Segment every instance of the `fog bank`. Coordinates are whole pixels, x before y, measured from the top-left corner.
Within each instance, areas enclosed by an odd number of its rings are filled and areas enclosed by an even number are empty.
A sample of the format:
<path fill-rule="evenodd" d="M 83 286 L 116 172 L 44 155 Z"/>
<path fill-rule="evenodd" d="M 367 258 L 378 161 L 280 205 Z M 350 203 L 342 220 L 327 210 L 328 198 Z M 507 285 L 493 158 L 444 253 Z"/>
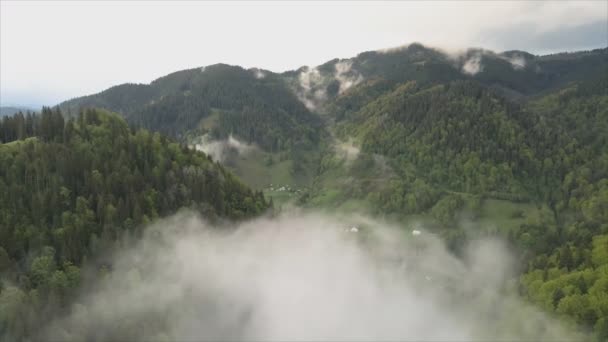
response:
<path fill-rule="evenodd" d="M 463 260 L 451 255 L 434 235 L 417 227 L 415 235 L 411 229 L 401 229 L 364 217 L 346 219 L 315 214 L 290 213 L 274 218 L 260 218 L 232 227 L 214 228 L 193 214 L 183 213 L 149 226 L 142 241 L 110 259 L 108 273 L 82 296 L 65 317 L 60 316 L 42 330 L 45 340 L 152 340 L 199 341 L 203 340 L 290 341 L 361 341 L 398 340 L 402 341 L 559 340 L 575 340 L 562 327 L 506 291 L 505 284 L 511 276 L 512 257 L 500 241 L 486 240 L 473 242 Z"/>
<path fill-rule="evenodd" d="M 223 161 L 232 153 L 243 155 L 249 153 L 255 146 L 240 141 L 230 134 L 227 139 L 219 140 L 213 140 L 207 135 L 203 135 L 196 140 L 193 146 L 196 150 L 201 151 L 211 156 L 215 161 Z"/>

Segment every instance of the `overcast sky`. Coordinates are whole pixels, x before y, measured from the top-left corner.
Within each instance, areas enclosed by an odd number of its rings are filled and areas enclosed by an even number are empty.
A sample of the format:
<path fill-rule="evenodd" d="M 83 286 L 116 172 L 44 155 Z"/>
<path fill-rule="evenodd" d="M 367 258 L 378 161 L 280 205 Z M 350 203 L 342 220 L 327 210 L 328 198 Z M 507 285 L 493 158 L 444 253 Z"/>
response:
<path fill-rule="evenodd" d="M 397 46 L 417 41 L 428 45 L 454 49 L 474 46 L 497 50 L 519 49 L 538 54 L 604 47 L 608 46 L 608 1 L 471 2 L 312 2 L 179 2 L 120 2 L 114 1 L 92 2 L 30 2 L 0 1 L 0 104 L 52 105 L 69 98 L 97 92 L 117 84 L 128 82 L 147 83 L 156 78 L 174 71 L 221 62 L 249 67 L 259 67 L 275 71 L 295 69 L 303 65 L 316 65 L 336 57 L 350 57 L 360 52 Z"/>

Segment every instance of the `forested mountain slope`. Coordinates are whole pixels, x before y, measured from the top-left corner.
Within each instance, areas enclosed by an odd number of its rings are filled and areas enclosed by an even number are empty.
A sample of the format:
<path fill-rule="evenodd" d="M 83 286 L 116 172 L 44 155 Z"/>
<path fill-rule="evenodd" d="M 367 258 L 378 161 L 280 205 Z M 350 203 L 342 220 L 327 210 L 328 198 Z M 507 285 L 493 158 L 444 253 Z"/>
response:
<path fill-rule="evenodd" d="M 210 132 L 214 138 L 224 138 L 231 134 L 244 141 L 257 144 L 268 151 L 286 150 L 297 144 L 317 144 L 321 127 L 318 117 L 309 111 L 334 114 L 336 101 L 349 106 L 354 105 L 340 98 L 363 85 L 368 87 L 358 95 L 369 99 L 395 89 L 404 82 L 415 81 L 420 86 L 445 83 L 460 80 L 474 80 L 510 99 L 523 100 L 564 87 L 570 83 L 584 80 L 604 70 L 608 53 L 607 49 L 542 56 L 535 56 L 522 51 L 510 51 L 499 53 L 481 49 L 472 49 L 449 53 L 415 43 L 405 47 L 381 51 L 364 52 L 353 58 L 332 60 L 314 68 L 306 67 L 280 74 L 258 69 L 247 69 L 221 64 L 176 72 L 158 79 L 148 84 L 124 84 L 110 88 L 100 93 L 70 100 L 59 105 L 64 111 L 77 113 L 80 108 L 96 107 L 105 108 L 123 114 L 129 122 L 185 140 L 187 136 L 198 135 Z"/>
<path fill-rule="evenodd" d="M 335 116 L 337 137 L 361 149 L 354 161 L 345 164 L 331 154 L 326 154 L 316 181 L 318 185 L 310 195 L 312 204 L 331 193 L 332 199 L 342 201 L 356 199 L 373 205 L 379 213 L 426 214 L 443 227 L 442 234 L 456 249 L 471 235 L 480 234 L 470 230 L 471 224 L 480 226 L 497 223 L 480 219 L 502 199 L 521 204 L 498 227 L 521 253 L 523 266 L 522 293 L 546 309 L 568 317 L 595 334 L 600 341 L 608 337 L 608 302 L 603 294 L 607 292 L 608 243 L 608 125 L 608 73 L 600 72 L 594 76 L 526 102 L 515 102 L 494 89 L 476 81 L 455 81 L 437 85 L 420 85 L 412 80 L 369 101 L 361 101 L 363 89 L 381 89 L 382 83 L 363 84 L 330 105 L 344 109 Z M 337 174 L 352 177 L 349 185 L 332 186 Z M 532 208 L 524 210 L 526 202 L 540 208 L 537 215 Z M 386 174 L 382 183 L 368 176 Z M 390 172 L 380 172 L 382 165 L 390 165 Z"/>
<path fill-rule="evenodd" d="M 69 111 L 90 107 L 101 107 L 122 113 L 130 123 L 183 139 L 186 133 L 202 135 L 209 132 L 216 139 L 227 138 L 231 133 L 243 141 L 256 144 L 269 151 L 287 150 L 296 144 L 315 144 L 319 138 L 320 123 L 317 117 L 311 114 L 289 89 L 279 76 L 270 72 L 258 70 L 246 70 L 239 67 L 217 64 L 209 67 L 180 71 L 155 80 L 149 85 L 137 85 L 127 84 L 111 88 L 99 94 L 76 99 L 62 103 L 60 107 Z"/>
<path fill-rule="evenodd" d="M 423 86 L 461 80 L 473 80 L 493 89 L 509 99 L 521 101 L 559 89 L 573 82 L 582 81 L 597 74 L 605 69 L 608 56 L 608 49 L 540 56 L 535 56 L 522 51 L 508 51 L 500 53 L 481 49 L 470 49 L 454 52 L 447 52 L 415 43 L 408 46 L 381 51 L 369 51 L 347 59 L 335 59 L 314 68 L 303 68 L 282 74 L 286 78 L 291 81 L 300 98 L 315 110 L 332 114 L 331 110 L 324 109 L 324 105 L 347 94 L 351 88 L 371 83 L 375 85 L 372 95 L 380 92 L 379 86 L 386 91 L 393 90 L 400 84 L 410 81 L 416 81 L 418 85 Z"/>
<path fill-rule="evenodd" d="M 2 277 L 0 296 L 0 339 L 19 340 L 28 338 L 49 315 L 67 310 L 78 289 L 81 265 L 93 262 L 100 272 L 113 266 L 104 263 L 104 257 L 116 248 L 124 247 L 141 236 L 143 227 L 154 219 L 172 214 L 184 206 L 197 211 L 210 220 L 247 218 L 262 213 L 270 206 L 261 193 L 252 191 L 221 166 L 209 159 L 206 155 L 174 142 L 159 134 L 130 128 L 120 116 L 100 110 L 88 110 L 66 121 L 59 111 L 44 109 L 40 115 L 18 114 L 0 120 L 0 269 Z"/>
<path fill-rule="evenodd" d="M 349 59 L 335 59 L 315 67 L 305 67 L 279 74 L 261 70 L 218 65 L 173 73 L 146 85 L 121 85 L 96 95 L 64 102 L 61 108 L 104 107 L 119 111 L 133 124 L 169 134 L 185 142 L 204 134 L 216 140 L 231 136 L 260 148 L 247 156 L 234 153 L 222 162 L 273 196 L 286 197 L 303 206 L 333 210 L 369 211 L 375 215 L 391 215 L 401 220 L 422 220 L 444 238 L 455 253 L 477 234 L 499 234 L 507 237 L 522 257 L 521 293 L 532 301 L 594 333 L 600 341 L 608 339 L 608 302 L 603 294 L 606 290 L 608 208 L 608 48 L 542 56 L 537 56 L 521 51 L 494 52 L 477 48 L 451 53 L 413 43 L 402 48 L 365 52 Z"/>

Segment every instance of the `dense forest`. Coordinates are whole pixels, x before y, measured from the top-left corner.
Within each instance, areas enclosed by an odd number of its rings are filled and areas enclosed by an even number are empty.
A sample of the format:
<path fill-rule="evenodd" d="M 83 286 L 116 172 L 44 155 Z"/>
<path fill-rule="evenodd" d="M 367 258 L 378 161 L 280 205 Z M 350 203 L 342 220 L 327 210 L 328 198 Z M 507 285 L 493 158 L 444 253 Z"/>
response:
<path fill-rule="evenodd" d="M 73 111 L 88 107 L 98 107 L 121 112 L 129 123 L 183 140 L 189 135 L 210 133 L 213 138 L 220 139 L 233 135 L 246 142 L 256 144 L 269 151 L 284 151 L 292 148 L 313 145 L 318 142 L 320 131 L 320 120 L 307 109 L 285 85 L 285 81 L 271 72 L 260 74 L 238 67 L 218 64 L 201 69 L 184 70 L 161 78 L 148 85 L 124 85 L 111 88 L 97 95 L 76 99 L 60 105 L 64 110 Z"/>
<path fill-rule="evenodd" d="M 508 224 L 499 223 L 495 233 L 507 239 L 521 258 L 520 294 L 553 314 L 576 324 L 600 342 L 608 339 L 608 136 L 608 48 L 540 56 L 520 51 L 494 52 L 477 48 L 451 54 L 416 43 L 394 50 L 365 52 L 348 59 L 335 59 L 314 68 L 305 67 L 279 74 L 264 70 L 218 65 L 175 72 L 146 85 L 124 84 L 93 95 L 67 101 L 59 105 L 71 120 L 64 123 L 56 112 L 46 110 L 46 120 L 21 115 L 4 119 L 0 138 L 5 142 L 36 136 L 28 139 L 3 145 L 6 150 L 41 144 L 53 132 L 62 130 L 62 140 L 53 144 L 65 144 L 66 132 L 78 131 L 83 119 L 75 115 L 81 108 L 100 107 L 119 112 L 130 124 L 166 134 L 186 145 L 191 137 L 207 134 L 217 140 L 232 136 L 258 146 L 266 153 L 257 161 L 233 165 L 268 169 L 291 158 L 292 169 L 305 168 L 314 175 L 310 185 L 295 197 L 298 205 L 313 208 L 337 208 L 344 203 L 356 210 L 370 209 L 373 215 L 429 217 L 453 252 L 457 254 L 473 232 L 458 226 L 463 219 L 478 224 L 487 203 L 509 204 Z M 268 206 L 260 194 L 250 194 L 254 209 L 235 204 L 222 209 L 201 194 L 195 202 L 209 203 L 218 216 L 243 217 Z M 124 220 L 134 211 L 135 203 L 139 203 L 139 223 L 184 206 L 159 203 L 154 215 L 145 201 L 123 201 Z M 137 169 L 137 177 L 155 175 L 157 160 L 151 160 Z M 124 168 L 121 162 L 115 167 L 90 166 L 106 177 Z M 165 137 L 139 130 L 132 134 L 165 144 Z M 98 198 L 81 195 L 93 212 L 99 212 Z M 47 214 L 47 220 L 60 227 L 62 218 Z M 192 154 L 180 144 L 166 142 L 186 155 Z M 114 194 L 112 207 L 119 208 L 120 196 Z M 65 186 L 75 206 L 74 188 Z M 274 173 L 257 183 L 271 183 Z M 54 250 L 56 260 L 63 253 L 58 246 Z M 7 261 L 18 257 L 7 249 Z M 129 131 L 124 121 L 119 121 L 121 129 Z M 135 176 L 129 182 L 139 184 Z"/>
<path fill-rule="evenodd" d="M 0 339 L 10 341 L 32 338 L 40 325 L 52 315 L 66 311 L 77 291 L 81 277 L 81 266 L 94 264 L 99 273 L 111 268 L 102 257 L 116 249 L 123 248 L 142 235 L 142 227 L 157 218 L 172 214 L 185 207 L 195 211 L 210 220 L 238 220 L 260 214 L 271 206 L 260 192 L 254 192 L 203 153 L 195 151 L 160 134 L 130 128 L 121 116 L 101 110 L 86 110 L 66 120 L 60 111 L 44 108 L 40 114 L 20 113 L 0 120 L 0 274 L 3 280 L 0 284 Z"/>
<path fill-rule="evenodd" d="M 275 152 L 316 145 L 328 129 L 314 112 L 334 116 L 342 112 L 356 110 L 385 93 L 413 80 L 419 88 L 458 81 L 472 80 L 506 98 L 520 102 L 595 76 L 605 67 L 607 49 L 542 56 L 535 56 L 522 51 L 509 51 L 501 53 L 478 49 L 470 49 L 460 54 L 449 54 L 440 50 L 414 43 L 402 48 L 386 51 L 368 51 L 349 59 L 335 59 L 314 68 L 305 67 L 281 73 L 221 64 L 179 71 L 157 79 L 148 84 L 121 84 L 99 93 L 62 102 L 59 106 L 69 116 L 83 108 L 98 107 L 121 113 L 131 124 L 166 134 L 185 142 L 193 136 L 209 133 L 217 140 L 232 134 L 240 140 L 256 144 L 269 151 Z M 474 59 L 481 66 L 474 73 L 463 71 L 466 63 Z"/>
<path fill-rule="evenodd" d="M 473 81 L 458 81 L 425 87 L 413 82 L 403 84 L 354 111 L 342 110 L 337 118 L 337 132 L 342 139 L 353 138 L 360 142 L 362 153 L 352 168 L 360 167 L 365 157 L 374 154 L 386 156 L 397 176 L 385 188 L 360 191 L 359 195 L 374 202 L 379 212 L 431 213 L 443 226 L 456 226 L 456 213 L 466 205 L 465 197 L 506 199 L 511 201 L 547 204 L 548 212 L 537 219 L 529 220 L 507 233 L 514 245 L 521 250 L 525 272 L 522 278 L 522 294 L 546 309 L 570 317 L 589 331 L 594 331 L 599 341 L 608 338 L 608 292 L 606 272 L 608 265 L 608 126 L 608 73 L 603 73 L 587 80 L 522 104 L 510 101 L 496 92 Z M 340 105 L 348 109 L 347 99 L 342 98 Z M 355 108 L 359 97 L 355 94 L 351 108 Z M 450 237 L 460 237 L 452 232 Z"/>

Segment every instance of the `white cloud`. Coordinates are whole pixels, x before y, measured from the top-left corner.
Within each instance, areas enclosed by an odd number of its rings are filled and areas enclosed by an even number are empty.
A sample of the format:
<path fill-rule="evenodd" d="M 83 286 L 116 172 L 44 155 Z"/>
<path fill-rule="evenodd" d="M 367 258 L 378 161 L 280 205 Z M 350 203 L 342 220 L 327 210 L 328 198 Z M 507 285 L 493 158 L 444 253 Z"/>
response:
<path fill-rule="evenodd" d="M 474 75 L 481 71 L 483 71 L 483 67 L 481 61 L 482 56 L 481 53 L 475 53 L 465 61 L 462 67 L 462 71 L 467 74 L 472 75 Z"/>
<path fill-rule="evenodd" d="M 300 85 L 304 90 L 309 91 L 316 85 L 321 82 L 322 78 L 318 69 L 316 68 L 306 68 L 299 73 L 299 79 Z"/>
<path fill-rule="evenodd" d="M 354 140 L 352 138 L 345 142 L 336 140 L 335 149 L 338 155 L 343 158 L 348 162 L 354 161 L 358 156 L 361 150 L 354 144 Z"/>
<path fill-rule="evenodd" d="M 196 150 L 201 151 L 211 156 L 215 161 L 224 161 L 230 153 L 235 153 L 241 155 L 247 154 L 257 147 L 240 141 L 231 135 L 227 139 L 221 140 L 213 140 L 207 135 L 203 135 L 192 145 Z"/>
<path fill-rule="evenodd" d="M 512 64 L 513 69 L 518 70 L 522 69 L 526 66 L 526 62 L 523 56 L 520 56 L 516 55 L 510 58 L 506 58 L 507 61 Z"/>
<path fill-rule="evenodd" d="M 252 68 L 254 69 L 251 69 L 253 73 L 255 78 L 258 79 L 262 79 L 266 77 L 266 76 L 265 72 L 257 68 Z"/>
<path fill-rule="evenodd" d="M 328 96 L 326 90 L 328 85 L 335 80 L 339 82 L 339 86 L 338 93 L 341 94 L 348 89 L 358 84 L 363 81 L 362 75 L 357 71 L 352 68 L 352 61 L 348 60 L 344 60 L 337 62 L 334 66 L 334 70 L 333 74 L 328 74 L 322 75 L 317 67 L 304 67 L 299 73 L 297 77 L 297 84 L 294 90 L 299 100 L 310 110 L 316 110 L 327 100 Z"/>
<path fill-rule="evenodd" d="M 325 81 L 316 67 L 314 68 L 305 67 L 298 75 L 298 87 L 295 91 L 298 98 L 309 110 L 316 110 L 320 103 L 322 103 L 327 97 L 322 83 Z"/>
<path fill-rule="evenodd" d="M 340 61 L 335 64 L 335 78 L 340 82 L 339 93 L 341 94 L 345 91 L 363 81 L 362 75 L 352 69 L 352 62 L 348 60 Z"/>
<path fill-rule="evenodd" d="M 500 241 L 484 240 L 471 243 L 462 259 L 455 258 L 433 234 L 423 233 L 413 238 L 409 232 L 366 217 L 342 217 L 288 213 L 272 219 L 264 218 L 246 222 L 233 229 L 217 229 L 187 213 L 163 220 L 146 229 L 141 242 L 108 259 L 112 269 L 106 277 L 98 280 L 90 291 L 84 293 L 65 315 L 54 314 L 46 327 L 39 327 L 45 334 L 41 340 L 71 340 L 84 333 L 96 340 L 117 340 L 122 339 L 199 341 L 203 340 L 258 341 L 411 341 L 415 340 L 438 341 L 503 340 L 507 341 L 574 340 L 578 338 L 554 321 L 522 302 L 505 284 L 512 275 L 512 258 Z M 357 227 L 357 234 L 350 233 L 352 227 Z"/>

